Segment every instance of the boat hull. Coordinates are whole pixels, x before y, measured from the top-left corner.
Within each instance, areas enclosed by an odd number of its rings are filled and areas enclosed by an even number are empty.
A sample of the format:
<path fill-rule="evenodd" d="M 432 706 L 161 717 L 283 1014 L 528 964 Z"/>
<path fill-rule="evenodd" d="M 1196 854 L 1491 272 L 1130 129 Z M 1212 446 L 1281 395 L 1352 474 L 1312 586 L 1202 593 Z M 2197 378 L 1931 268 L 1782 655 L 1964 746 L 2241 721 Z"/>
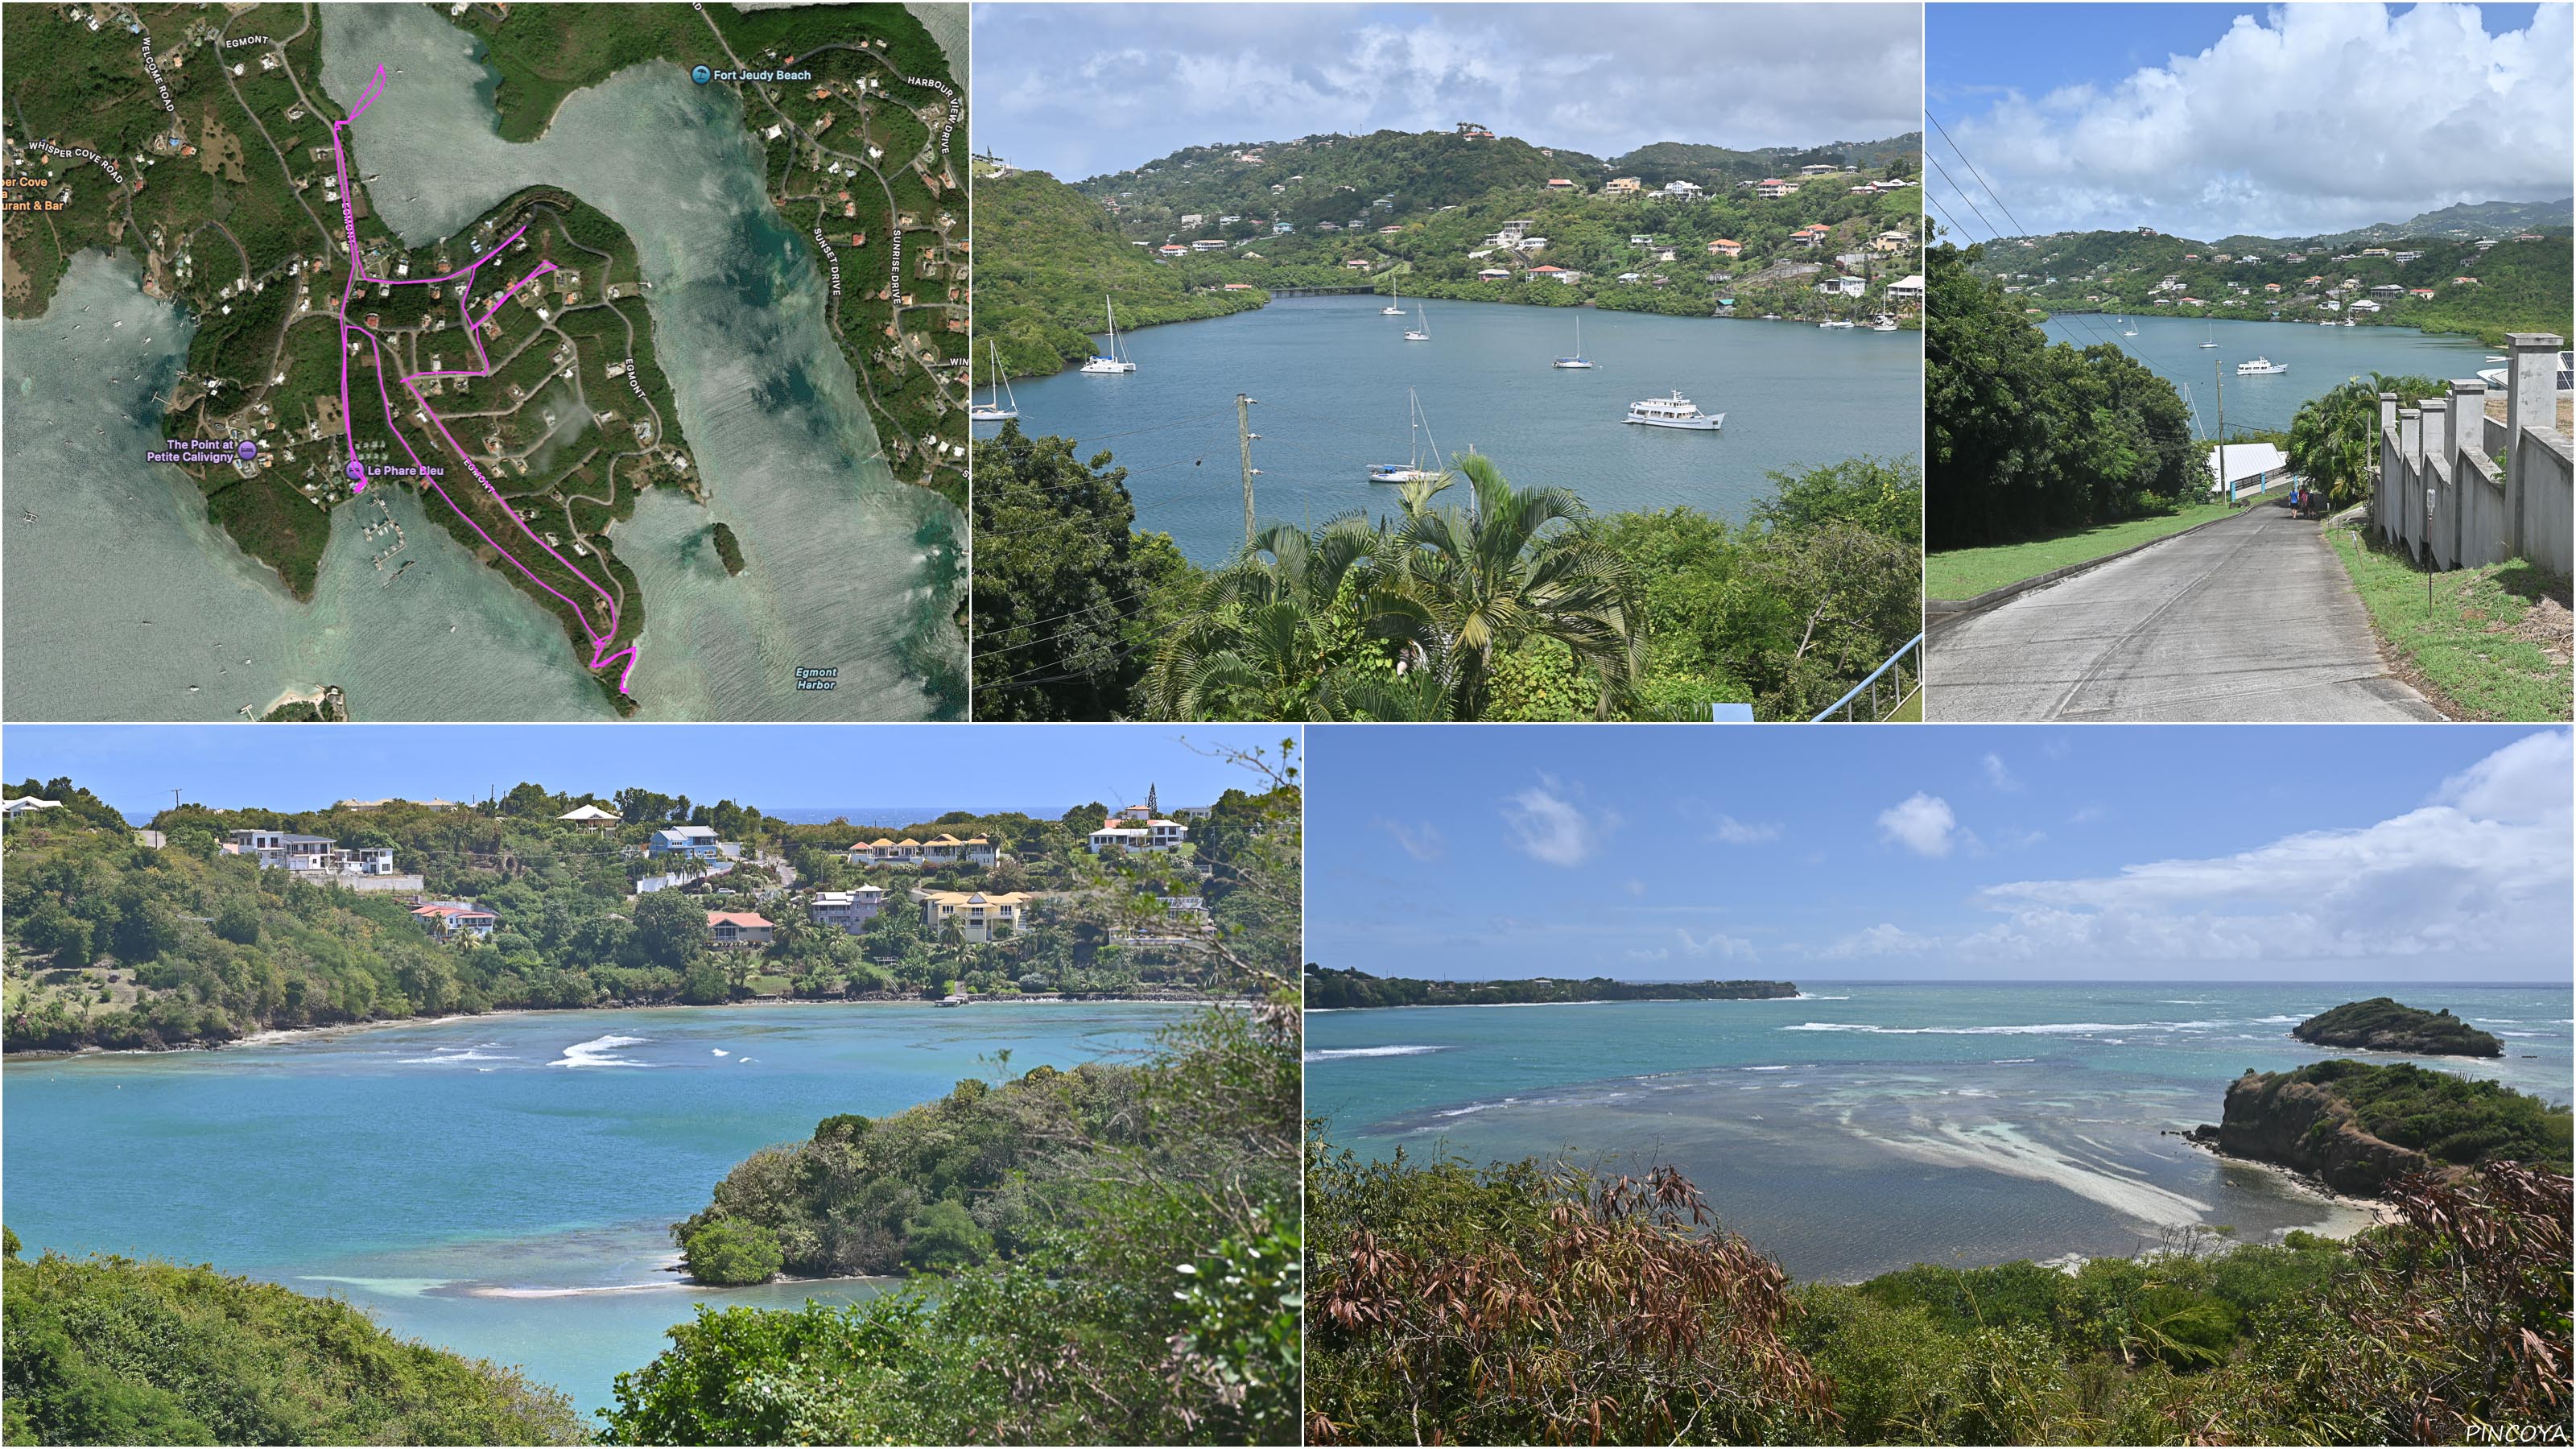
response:
<path fill-rule="evenodd" d="M 970 411 L 970 423 L 990 423 L 1016 420 L 1020 415 L 1014 410 L 988 408 L 977 408 Z"/>
<path fill-rule="evenodd" d="M 1084 364 L 1079 371 L 1085 374 L 1098 375 L 1129 374 L 1136 370 L 1135 364 L 1128 362 L 1114 362 L 1101 359 L 1095 359 Z"/>
<path fill-rule="evenodd" d="M 1630 416 L 1624 419 L 1626 423 L 1645 426 L 1692 431 L 1717 431 L 1722 425 L 1725 415 L 1719 414 L 1687 419 L 1670 419 Z"/>

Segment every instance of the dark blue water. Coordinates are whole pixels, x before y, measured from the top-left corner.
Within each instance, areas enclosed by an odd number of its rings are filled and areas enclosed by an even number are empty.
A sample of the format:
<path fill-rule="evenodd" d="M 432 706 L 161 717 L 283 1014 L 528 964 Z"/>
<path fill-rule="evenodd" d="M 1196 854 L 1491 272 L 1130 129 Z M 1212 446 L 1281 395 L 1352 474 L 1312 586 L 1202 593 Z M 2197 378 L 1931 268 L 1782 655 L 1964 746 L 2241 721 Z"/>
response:
<path fill-rule="evenodd" d="M 1554 370 L 1551 359 L 1574 350 L 1575 310 L 1500 304 L 1429 302 L 1427 344 L 1402 340 L 1413 319 L 1380 316 L 1384 297 L 1287 299 L 1232 317 L 1148 328 L 1120 341 L 1139 371 L 1121 376 L 1060 375 L 1014 383 L 1023 432 L 1075 437 L 1082 458 L 1105 448 L 1128 470 L 1140 530 L 1169 532 L 1195 562 L 1222 562 L 1243 542 L 1243 514 L 1235 394 L 1258 399 L 1251 412 L 1258 517 L 1313 525 L 1355 508 L 1383 514 L 1396 506 L 1394 489 L 1365 481 L 1370 463 L 1408 460 L 1408 388 L 1416 389 L 1442 452 L 1483 451 L 1513 483 L 1566 485 L 1600 513 L 1686 505 L 1736 521 L 1772 490 L 1765 472 L 1831 463 L 1859 454 L 1920 456 L 1920 334 L 1822 330 L 1812 325 L 1582 311 L 1582 346 L 1596 370 Z M 1676 390 L 1727 421 L 1718 434 L 1625 425 L 1629 403 Z"/>
<path fill-rule="evenodd" d="M 2409 328 L 2227 321 L 2148 316 L 2129 319 L 2139 336 L 2127 337 L 2115 316 L 2052 317 L 2043 327 L 2050 339 L 2082 347 L 2111 342 L 2179 387 L 2188 387 L 2203 437 L 2216 429 L 2222 392 L 2228 430 L 2286 430 L 2299 407 L 2352 379 L 2375 373 L 2469 380 L 2485 365 L 2486 349 L 2473 338 L 2428 334 Z M 2291 366 L 2287 373 L 2239 378 L 2234 367 L 2259 357 Z M 2201 349 L 2200 342 L 2215 339 L 2217 348 Z"/>
<path fill-rule="evenodd" d="M 2257 1242 L 2293 1228 L 2349 1232 L 2365 1219 L 2255 1165 L 2223 1162 L 2163 1132 L 2219 1120 L 2226 1085 L 2245 1069 L 2282 1070 L 2330 1055 L 2289 1038 L 2290 1025 L 2342 1001 L 2387 992 L 2428 1009 L 2444 1005 L 2507 1043 L 2504 1060 L 2420 1059 L 2427 1066 L 2485 1077 L 2564 1103 L 2569 1097 L 2571 992 L 2546 988 L 2139 984 L 1861 984 L 1808 984 L 1797 1000 L 1333 1011 L 1309 1016 L 1306 1105 L 1336 1143 L 1369 1157 L 1448 1150 L 1477 1163 L 1539 1155 L 1634 1172 L 1653 1162 L 1678 1163 L 1708 1195 L 1721 1218 L 1803 1278 L 1855 1279 L 1922 1261 L 1967 1264 L 2137 1252 L 2176 1228 L 2224 1225 Z"/>
<path fill-rule="evenodd" d="M 666 1225 L 696 1211 L 732 1165 L 767 1145 L 808 1137 L 819 1118 L 847 1111 L 879 1116 L 946 1094 L 960 1078 L 997 1076 L 997 1053 L 1010 1051 L 1009 1071 L 1130 1057 L 1182 1009 L 1115 1004 L 975 1007 L 824 1005 L 510 1014 L 259 1042 L 218 1050 L 7 1062 L 6 1218 L 28 1249 L 156 1255 L 346 1297 L 398 1334 L 525 1368 L 590 1409 L 606 1403 L 615 1374 L 647 1364 L 697 1303 L 794 1307 L 812 1298 L 846 1302 L 883 1286 L 863 1280 L 712 1291 L 678 1281 Z"/>

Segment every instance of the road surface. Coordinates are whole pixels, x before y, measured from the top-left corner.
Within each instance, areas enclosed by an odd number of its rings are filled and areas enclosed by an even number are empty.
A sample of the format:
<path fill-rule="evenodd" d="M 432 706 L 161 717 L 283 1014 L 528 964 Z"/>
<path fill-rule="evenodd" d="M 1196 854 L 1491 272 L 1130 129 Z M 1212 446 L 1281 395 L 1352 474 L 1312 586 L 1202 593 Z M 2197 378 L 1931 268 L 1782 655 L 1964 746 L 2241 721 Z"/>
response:
<path fill-rule="evenodd" d="M 2361 603 L 2315 522 L 2295 520 L 2283 506 L 2264 505 L 2018 597 L 1928 639 L 1924 681 L 1927 717 L 1933 721 L 2324 722 L 2418 721 L 2442 718 L 2415 690 L 2388 674 Z"/>

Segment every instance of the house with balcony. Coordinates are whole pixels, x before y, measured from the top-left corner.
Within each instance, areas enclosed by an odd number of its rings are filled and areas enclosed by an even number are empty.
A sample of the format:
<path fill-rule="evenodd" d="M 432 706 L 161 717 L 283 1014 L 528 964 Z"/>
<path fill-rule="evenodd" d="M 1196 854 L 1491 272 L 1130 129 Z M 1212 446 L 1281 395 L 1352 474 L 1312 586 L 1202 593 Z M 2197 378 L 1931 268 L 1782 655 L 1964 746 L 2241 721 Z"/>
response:
<path fill-rule="evenodd" d="M 1605 184 L 1603 190 L 1606 196 L 1635 196 L 1643 192 L 1641 178 L 1633 177 L 1612 178 Z"/>
<path fill-rule="evenodd" d="M 1743 247 L 1741 243 L 1732 239 L 1720 238 L 1708 242 L 1706 249 L 1708 254 L 1736 261 L 1741 258 Z"/>
<path fill-rule="evenodd" d="M 1764 199 L 1780 199 L 1797 193 L 1800 188 L 1798 183 L 1774 178 L 1765 178 L 1755 185 L 1756 195 Z"/>
<path fill-rule="evenodd" d="M 674 856 L 705 860 L 717 860 L 724 854 L 715 830 L 710 827 L 694 825 L 678 825 L 655 831 L 646 844 L 648 857 L 657 858 Z"/>
<path fill-rule="evenodd" d="M 497 914 L 466 902 L 435 902 L 416 907 L 411 913 L 437 942 L 446 943 L 467 939 L 488 939 L 497 929 Z"/>
<path fill-rule="evenodd" d="M 774 925 L 756 913 L 708 911 L 706 917 L 714 948 L 722 950 L 764 948 L 773 943 Z"/>
<path fill-rule="evenodd" d="M 342 859 L 335 839 L 267 829 L 237 829 L 230 832 L 224 848 L 227 853 L 253 856 L 262 868 L 283 868 L 302 871 L 336 871 Z"/>
<path fill-rule="evenodd" d="M 883 909 L 885 891 L 881 887 L 862 885 L 848 891 L 819 891 L 808 898 L 809 921 L 816 925 L 836 927 L 849 934 L 860 934 L 866 923 Z"/>
<path fill-rule="evenodd" d="M 622 819 L 617 813 L 594 804 L 587 803 L 557 817 L 558 821 L 594 831 L 612 830 Z"/>
<path fill-rule="evenodd" d="M 1923 301 L 1925 286 L 1924 278 L 1918 273 L 1888 284 L 1886 295 L 1891 302 L 1908 302 L 1919 304 Z"/>
<path fill-rule="evenodd" d="M 1035 897 L 1025 892 L 986 893 L 914 889 L 909 895 L 921 907 L 923 926 L 935 936 L 955 925 L 964 941 L 980 944 L 996 939 L 997 931 L 1018 932 L 1023 926 L 1026 910 Z"/>

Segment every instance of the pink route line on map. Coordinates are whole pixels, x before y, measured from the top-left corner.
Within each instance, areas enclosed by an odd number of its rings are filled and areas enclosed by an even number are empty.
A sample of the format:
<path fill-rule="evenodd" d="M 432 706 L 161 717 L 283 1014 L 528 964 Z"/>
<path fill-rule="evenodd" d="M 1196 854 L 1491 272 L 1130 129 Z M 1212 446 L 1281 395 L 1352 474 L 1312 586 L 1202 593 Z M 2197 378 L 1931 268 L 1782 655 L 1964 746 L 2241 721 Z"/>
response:
<path fill-rule="evenodd" d="M 341 135 L 384 91 L 388 74 L 381 64 L 347 117 L 330 125 L 351 269 L 340 308 L 343 419 L 349 455 L 347 469 L 353 494 L 366 488 L 365 469 L 355 450 L 349 374 L 351 334 L 363 337 L 374 352 L 380 394 L 389 431 L 411 459 L 418 475 L 488 544 L 534 583 L 572 608 L 593 648 L 592 671 L 622 657 L 627 661 L 617 688 L 624 694 L 637 662 L 637 645 L 609 652 L 618 630 L 619 601 L 537 536 L 448 431 L 415 382 L 429 377 L 489 377 L 491 365 L 479 331 L 520 288 L 557 268 L 552 261 L 543 262 L 503 290 L 479 320 L 471 315 L 468 299 L 476 272 L 519 240 L 526 230 L 525 223 L 468 266 L 440 277 L 393 279 L 364 274 Z M 604 635 L 592 629 L 583 608 L 530 570 L 457 503 L 402 436 L 384 380 L 386 369 L 381 338 L 349 318 L 349 306 L 361 281 L 387 285 L 429 285 L 462 278 L 457 304 L 480 369 L 411 373 L 399 379 L 426 418 L 481 486 L 495 498 L 530 541 L 594 591 L 609 606 L 609 627 Z"/>

